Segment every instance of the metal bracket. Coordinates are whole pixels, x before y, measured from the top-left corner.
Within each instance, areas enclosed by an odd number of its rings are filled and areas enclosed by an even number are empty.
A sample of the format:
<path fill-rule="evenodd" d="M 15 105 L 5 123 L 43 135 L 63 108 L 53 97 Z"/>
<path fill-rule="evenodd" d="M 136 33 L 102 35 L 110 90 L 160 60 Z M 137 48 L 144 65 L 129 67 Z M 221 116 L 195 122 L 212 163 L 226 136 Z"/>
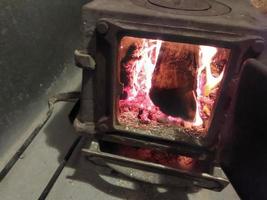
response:
<path fill-rule="evenodd" d="M 76 132 L 81 133 L 95 134 L 96 133 L 95 128 L 95 123 L 93 122 L 86 122 L 84 123 L 82 122 L 77 118 L 76 117 L 73 123 L 74 129 L 75 127 Z"/>
<path fill-rule="evenodd" d="M 75 62 L 76 66 L 77 66 L 84 69 L 95 70 L 96 66 L 96 62 L 95 62 L 94 58 L 85 51 L 83 50 L 75 50 L 74 53 Z"/>
<path fill-rule="evenodd" d="M 189 180 L 193 181 L 192 184 L 197 187 L 204 188 L 216 191 L 220 191 L 224 189 L 229 183 L 229 181 L 226 176 L 221 176 L 223 172 L 219 167 L 213 173 L 209 174 L 205 173 L 191 172 L 178 169 L 166 166 L 159 164 L 149 162 L 125 157 L 121 156 L 111 153 L 105 152 L 101 150 L 99 140 L 92 140 L 88 147 L 83 148 L 82 151 L 85 156 L 96 158 L 101 158 L 105 161 L 109 163 L 114 163 L 120 166 L 126 166 L 130 167 L 134 170 L 135 169 L 140 169 L 146 171 L 178 177 L 180 179 L 184 181 Z"/>

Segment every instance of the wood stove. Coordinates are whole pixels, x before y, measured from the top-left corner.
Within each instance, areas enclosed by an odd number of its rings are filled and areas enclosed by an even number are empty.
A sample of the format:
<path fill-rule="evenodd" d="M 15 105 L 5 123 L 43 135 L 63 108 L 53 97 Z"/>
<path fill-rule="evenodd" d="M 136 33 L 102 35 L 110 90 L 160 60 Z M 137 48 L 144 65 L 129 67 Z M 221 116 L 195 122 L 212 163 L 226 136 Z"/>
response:
<path fill-rule="evenodd" d="M 92 142 L 83 150 L 87 156 L 100 157 L 111 162 L 151 173 L 159 173 L 178 177 L 182 185 L 197 186 L 220 191 L 227 185 L 228 181 L 220 167 L 222 160 L 221 151 L 229 144 L 232 136 L 227 134 L 229 127 L 226 122 L 231 118 L 231 110 L 237 90 L 239 78 L 248 58 L 255 58 L 267 65 L 266 49 L 264 49 L 264 42 L 267 37 L 267 30 L 266 17 L 253 8 L 248 2 L 241 0 L 234 1 L 226 0 L 217 1 L 211 0 L 200 1 L 196 0 L 94 0 L 84 6 L 82 12 L 82 28 L 84 39 L 84 50 L 74 52 L 77 65 L 83 69 L 82 92 L 79 113 L 74 121 L 74 125 L 77 131 L 92 138 Z"/>

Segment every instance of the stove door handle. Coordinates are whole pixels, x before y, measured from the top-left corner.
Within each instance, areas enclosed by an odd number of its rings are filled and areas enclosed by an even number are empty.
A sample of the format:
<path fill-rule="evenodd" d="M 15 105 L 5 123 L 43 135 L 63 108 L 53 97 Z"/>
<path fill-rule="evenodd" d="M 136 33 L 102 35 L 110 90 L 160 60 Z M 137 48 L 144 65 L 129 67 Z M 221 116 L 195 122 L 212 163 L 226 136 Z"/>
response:
<path fill-rule="evenodd" d="M 75 50 L 74 53 L 74 57 L 76 66 L 80 67 L 81 68 L 91 70 L 95 70 L 96 66 L 96 63 L 93 57 L 84 50 Z"/>

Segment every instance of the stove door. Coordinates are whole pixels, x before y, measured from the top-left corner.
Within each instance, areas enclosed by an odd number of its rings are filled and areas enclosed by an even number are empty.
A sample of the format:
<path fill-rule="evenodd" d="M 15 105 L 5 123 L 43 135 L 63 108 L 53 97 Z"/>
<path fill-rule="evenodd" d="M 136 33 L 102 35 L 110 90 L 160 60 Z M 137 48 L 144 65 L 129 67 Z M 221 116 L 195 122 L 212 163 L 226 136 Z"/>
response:
<path fill-rule="evenodd" d="M 267 183 L 267 161 L 266 157 L 267 153 L 267 136 L 266 132 L 267 118 L 266 114 L 267 112 L 267 66 L 254 59 L 249 59 L 244 64 L 236 96 L 235 104 L 233 108 L 231 124 L 228 131 L 230 136 L 228 140 L 227 146 L 224 150 L 224 169 L 231 182 L 238 192 L 242 199 L 267 199 L 266 187 Z"/>

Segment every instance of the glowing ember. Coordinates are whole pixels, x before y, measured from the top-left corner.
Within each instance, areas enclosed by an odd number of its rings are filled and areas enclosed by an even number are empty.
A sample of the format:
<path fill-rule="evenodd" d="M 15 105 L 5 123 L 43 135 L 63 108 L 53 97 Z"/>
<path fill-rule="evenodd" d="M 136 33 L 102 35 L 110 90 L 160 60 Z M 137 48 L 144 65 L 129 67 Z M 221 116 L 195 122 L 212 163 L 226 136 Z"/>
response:
<path fill-rule="evenodd" d="M 119 108 L 118 119 L 121 124 L 138 128 L 143 128 L 147 129 L 150 125 L 154 127 L 159 126 L 167 126 L 178 127 L 191 130 L 193 132 L 206 133 L 214 102 L 215 102 L 218 89 L 223 78 L 225 69 L 229 56 L 229 50 L 225 49 L 212 47 L 161 41 L 157 40 L 128 37 L 124 37 L 121 41 L 119 53 L 119 63 L 121 72 L 120 81 L 124 87 L 119 102 Z"/>
<path fill-rule="evenodd" d="M 131 158 L 145 161 L 159 164 L 174 168 L 181 169 L 186 171 L 190 171 L 197 170 L 197 166 L 200 170 L 201 169 L 201 165 L 197 160 L 190 157 L 183 156 L 166 152 L 152 149 L 151 148 L 147 148 L 135 147 L 123 145 L 119 145 L 116 153 L 122 156 Z"/>

